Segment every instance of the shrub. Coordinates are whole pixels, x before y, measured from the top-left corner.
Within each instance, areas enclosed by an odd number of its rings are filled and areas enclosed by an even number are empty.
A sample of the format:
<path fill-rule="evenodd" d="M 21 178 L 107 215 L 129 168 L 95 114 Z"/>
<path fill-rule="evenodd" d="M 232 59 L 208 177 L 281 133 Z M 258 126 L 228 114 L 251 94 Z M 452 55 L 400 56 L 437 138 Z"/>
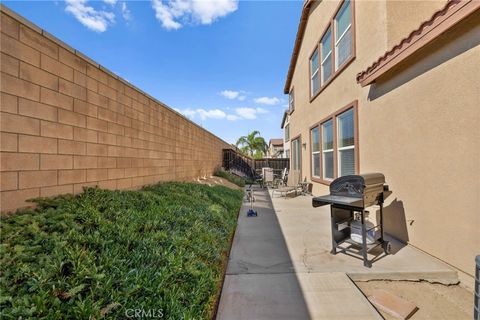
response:
<path fill-rule="evenodd" d="M 240 187 L 244 187 L 246 182 L 244 181 L 246 180 L 229 172 L 224 170 L 218 170 L 213 174 L 216 176 L 221 177 L 235 184 Z"/>
<path fill-rule="evenodd" d="M 145 312 L 161 312 L 164 319 L 211 319 L 223 275 L 226 256 L 236 224 L 237 214 L 241 204 L 242 192 L 219 186 L 211 187 L 204 185 L 184 183 L 166 183 L 147 187 L 139 191 L 113 191 L 89 188 L 79 195 L 37 200 L 39 208 L 24 210 L 1 220 L 0 273 L 0 316 L 6 319 L 29 318 L 52 319 L 98 319 L 102 317 L 116 319 L 125 318 L 125 311 L 131 309 L 141 309 Z"/>

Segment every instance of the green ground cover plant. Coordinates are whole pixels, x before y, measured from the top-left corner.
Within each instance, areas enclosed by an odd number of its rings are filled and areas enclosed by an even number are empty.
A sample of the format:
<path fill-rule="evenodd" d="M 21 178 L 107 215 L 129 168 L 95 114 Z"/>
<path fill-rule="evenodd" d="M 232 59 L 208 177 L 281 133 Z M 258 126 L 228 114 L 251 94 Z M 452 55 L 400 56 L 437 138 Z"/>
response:
<path fill-rule="evenodd" d="M 244 179 L 229 172 L 224 170 L 218 170 L 213 174 L 216 176 L 221 177 L 235 184 L 240 187 L 244 187 L 246 182 L 245 179 Z"/>
<path fill-rule="evenodd" d="M 232 190 L 225 187 L 172 182 L 150 186 L 138 191 L 113 191 L 91 188 L 76 196 L 65 196 L 49 199 L 37 199 L 38 209 L 27 209 L 1 220 L 0 273 L 0 314 L 2 319 L 99 319 L 103 318 L 125 319 L 128 311 L 132 316 L 135 309 L 163 319 L 207 319 L 212 317 L 220 288 L 231 238 L 234 232 L 243 194 L 241 190 Z"/>

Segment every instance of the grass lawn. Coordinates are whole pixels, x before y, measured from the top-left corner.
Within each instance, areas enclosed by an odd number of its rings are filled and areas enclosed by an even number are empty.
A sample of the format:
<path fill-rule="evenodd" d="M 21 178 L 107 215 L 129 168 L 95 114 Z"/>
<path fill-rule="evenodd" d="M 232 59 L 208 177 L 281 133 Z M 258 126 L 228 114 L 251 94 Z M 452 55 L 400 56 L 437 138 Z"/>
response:
<path fill-rule="evenodd" d="M 2 319 L 32 318 L 55 319 L 98 319 L 102 318 L 122 319 L 139 309 L 151 314 L 162 315 L 162 319 L 207 319 L 213 315 L 217 296 L 219 292 L 231 238 L 236 226 L 237 214 L 241 204 L 243 192 L 220 186 L 211 187 L 204 185 L 172 182 L 147 187 L 139 191 L 112 191 L 90 188 L 80 195 L 41 200 L 36 210 L 28 209 L 1 220 L 0 273 L 0 314 Z"/>

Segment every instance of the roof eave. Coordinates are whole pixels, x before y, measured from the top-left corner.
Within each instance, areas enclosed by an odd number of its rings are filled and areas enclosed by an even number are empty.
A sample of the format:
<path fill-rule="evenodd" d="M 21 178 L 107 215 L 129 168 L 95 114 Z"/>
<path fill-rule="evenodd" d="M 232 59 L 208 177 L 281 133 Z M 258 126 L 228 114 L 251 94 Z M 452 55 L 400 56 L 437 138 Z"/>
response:
<path fill-rule="evenodd" d="M 284 89 L 284 94 L 288 94 L 290 92 L 290 88 L 293 75 L 301 45 L 305 31 L 310 9 L 311 5 L 318 0 L 306 0 L 303 7 L 300 20 L 293 51 L 291 58 L 286 81 Z"/>

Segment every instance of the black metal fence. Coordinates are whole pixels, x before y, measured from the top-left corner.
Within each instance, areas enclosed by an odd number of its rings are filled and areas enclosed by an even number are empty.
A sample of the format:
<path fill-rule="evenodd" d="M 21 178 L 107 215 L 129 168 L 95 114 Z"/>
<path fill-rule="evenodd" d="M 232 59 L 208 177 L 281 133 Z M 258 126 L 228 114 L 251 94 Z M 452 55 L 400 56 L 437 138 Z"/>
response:
<path fill-rule="evenodd" d="M 263 167 L 268 167 L 273 169 L 275 174 L 279 174 L 284 169 L 289 167 L 290 163 L 288 158 L 270 158 L 254 159 L 249 157 L 242 154 L 236 150 L 232 149 L 223 149 L 223 166 L 225 170 L 232 171 L 238 175 L 247 177 L 252 178 L 260 174 Z"/>

